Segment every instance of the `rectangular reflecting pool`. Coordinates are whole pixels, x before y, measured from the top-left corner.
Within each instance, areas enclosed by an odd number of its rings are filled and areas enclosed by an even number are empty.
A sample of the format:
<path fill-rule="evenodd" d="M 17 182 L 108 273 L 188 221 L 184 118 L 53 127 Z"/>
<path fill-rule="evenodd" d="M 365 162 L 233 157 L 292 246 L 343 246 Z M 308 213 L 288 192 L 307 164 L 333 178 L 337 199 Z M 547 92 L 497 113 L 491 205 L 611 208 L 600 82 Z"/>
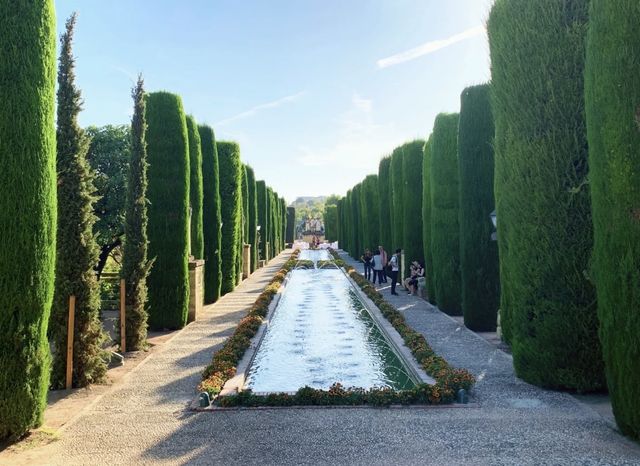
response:
<path fill-rule="evenodd" d="M 293 392 L 304 386 L 326 390 L 337 381 L 347 387 L 389 387 L 398 390 L 414 387 L 416 380 L 367 310 L 345 274 L 339 269 L 298 269 L 291 273 L 285 290 L 271 318 L 266 332 L 249 369 L 245 386 L 256 392 Z M 302 251 L 299 258 L 303 260 L 330 260 L 328 251 L 315 251 Z"/>

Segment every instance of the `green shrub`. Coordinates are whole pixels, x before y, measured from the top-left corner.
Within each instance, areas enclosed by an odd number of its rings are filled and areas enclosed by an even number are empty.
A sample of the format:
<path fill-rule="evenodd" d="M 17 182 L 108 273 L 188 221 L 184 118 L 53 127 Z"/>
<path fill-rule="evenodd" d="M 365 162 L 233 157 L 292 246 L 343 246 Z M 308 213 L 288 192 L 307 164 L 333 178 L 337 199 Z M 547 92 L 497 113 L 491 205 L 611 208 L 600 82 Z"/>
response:
<path fill-rule="evenodd" d="M 251 265 L 250 267 L 251 273 L 257 269 L 257 232 L 258 218 L 257 195 L 256 183 L 254 170 L 249 166 L 246 167 L 247 173 L 249 204 L 249 237 L 248 242 L 251 246 Z"/>
<path fill-rule="evenodd" d="M 462 305 L 465 325 L 475 331 L 495 331 L 499 301 L 499 272 L 497 242 L 490 239 L 494 229 L 489 215 L 495 208 L 493 188 L 494 165 L 493 142 L 495 131 L 490 100 L 490 86 L 487 84 L 465 88 L 461 97 L 461 108 L 458 132 L 458 145 L 460 220 L 460 254 Z"/>
<path fill-rule="evenodd" d="M 232 291 L 236 287 L 239 245 L 241 241 L 242 225 L 242 164 L 240 160 L 240 153 L 238 144 L 233 142 L 217 142 L 219 166 L 219 184 L 221 204 L 221 219 L 222 223 L 221 234 L 221 268 L 222 272 L 221 295 Z"/>
<path fill-rule="evenodd" d="M 126 284 L 126 299 L 127 311 L 125 317 L 125 327 L 126 349 L 131 352 L 144 349 L 146 345 L 148 316 L 147 307 L 148 292 L 147 287 L 147 278 L 152 263 L 148 259 L 148 201 L 147 197 L 148 181 L 148 161 L 145 134 L 146 127 L 145 110 L 145 93 L 143 80 L 140 76 L 132 93 L 134 108 L 131 126 L 131 154 L 128 175 L 124 228 L 125 238 L 123 249 L 123 257 L 121 275 Z"/>
<path fill-rule="evenodd" d="M 221 213 L 219 167 L 218 155 L 214 132 L 212 128 L 200 125 L 198 128 L 201 141 L 202 157 L 203 201 L 203 229 L 205 266 L 204 275 L 204 299 L 207 304 L 217 301 L 220 297 L 222 276 L 221 271 L 221 226 L 222 222 Z"/>
<path fill-rule="evenodd" d="M 431 226 L 432 222 L 431 215 L 431 136 L 425 143 L 423 149 L 423 169 L 422 173 L 423 179 L 422 218 L 423 224 L 423 246 L 425 258 L 425 279 L 428 298 L 431 303 L 436 304 L 435 295 L 435 291 L 433 275 L 433 262 L 431 240 Z"/>
<path fill-rule="evenodd" d="M 593 244 L 585 127 L 583 78 L 588 11 L 588 0 L 554 1 L 499 0 L 494 4 L 488 23 L 492 64 L 493 110 L 496 125 L 495 178 L 502 289 L 501 316 L 510 336 L 516 372 L 523 380 L 545 387 L 583 391 L 600 389 L 604 386 L 603 363 L 598 339 L 595 290 L 586 273 Z"/>
<path fill-rule="evenodd" d="M 295 207 L 291 206 L 287 206 L 287 214 L 286 237 L 286 242 L 292 244 L 295 239 L 295 217 L 296 213 L 295 211 Z M 337 218 L 336 220 L 335 226 L 337 229 Z"/>
<path fill-rule="evenodd" d="M 267 194 L 266 185 L 263 180 L 258 180 L 256 183 L 258 218 L 258 225 L 260 226 L 258 247 L 260 260 L 265 260 L 267 256 L 266 242 L 268 241 L 267 236 Z"/>
<path fill-rule="evenodd" d="M 422 208 L 423 182 L 422 177 L 425 140 L 415 140 L 401 146 L 402 151 L 403 205 L 402 216 L 404 225 L 402 242 L 405 252 L 405 258 L 406 262 L 405 273 L 408 273 L 408 265 L 415 260 L 424 262 Z"/>
<path fill-rule="evenodd" d="M 69 296 L 76 296 L 72 367 L 72 387 L 83 387 L 103 380 L 106 373 L 106 356 L 102 346 L 106 338 L 100 320 L 100 290 L 94 268 L 98 262 L 99 250 L 93 231 L 96 218 L 94 214 L 95 189 L 93 182 L 94 175 L 87 161 L 88 138 L 78 123 L 78 116 L 81 109 L 81 94 L 75 83 L 75 62 L 72 52 L 73 32 L 77 15 L 73 14 L 66 23 L 64 32 L 61 37 L 61 47 L 59 59 L 57 105 L 57 193 L 58 217 L 56 251 L 55 291 L 49 324 L 50 340 L 54 349 L 51 377 L 51 386 L 57 389 L 64 388 L 66 380 Z"/>
<path fill-rule="evenodd" d="M 2 103 L 0 114 L 0 159 L 2 163 L 0 174 L 0 267 L 3 272 L 0 282 L 0 389 L 0 439 L 19 437 L 31 428 L 41 424 L 46 402 L 50 364 L 49 347 L 46 334 L 54 288 L 56 222 L 55 85 L 55 12 L 53 0 L 0 3 L 0 26 L 5 44 L 0 50 L 0 95 Z"/>
<path fill-rule="evenodd" d="M 585 83 L 590 175 L 594 229 L 593 271 L 597 288 L 600 339 L 602 343 L 608 385 L 615 417 L 622 432 L 636 439 L 640 439 L 640 320 L 637 313 L 640 308 L 640 187 L 640 89 L 637 84 L 640 73 L 640 10 L 635 0 L 610 1 L 592 0 L 587 46 Z"/>
<path fill-rule="evenodd" d="M 432 274 L 436 301 L 440 309 L 450 315 L 461 315 L 460 262 L 459 231 L 458 175 L 457 144 L 458 114 L 439 114 L 436 118 L 430 144 L 431 165 L 430 169 L 431 179 L 431 245 L 433 267 Z"/>
<path fill-rule="evenodd" d="M 391 164 L 390 168 L 391 182 L 390 186 L 391 202 L 390 207 L 392 248 L 389 254 L 390 259 L 391 253 L 400 248 L 404 249 L 405 245 L 402 244 L 404 237 L 404 226 L 405 224 L 403 216 L 404 210 L 404 193 L 403 164 L 402 159 L 403 155 L 403 151 L 401 147 L 397 147 L 393 152 L 391 156 Z M 399 275 L 402 276 L 402 270 Z"/>
<path fill-rule="evenodd" d="M 188 141 L 186 120 L 180 96 L 166 92 L 155 92 L 147 95 L 146 109 L 147 131 L 146 136 L 149 165 L 148 176 L 149 222 L 148 226 L 149 248 L 149 257 L 154 258 L 154 264 L 148 278 L 149 306 L 149 327 L 153 329 L 175 329 L 183 327 L 187 322 L 189 286 L 188 274 L 189 208 L 189 178 L 190 174 Z"/>
<path fill-rule="evenodd" d="M 392 251 L 391 228 L 392 224 L 391 215 L 391 203 L 392 201 L 390 188 L 391 178 L 390 172 L 391 168 L 391 157 L 387 156 L 382 159 L 379 164 L 378 177 L 379 201 L 379 234 L 380 242 L 389 255 Z"/>
<path fill-rule="evenodd" d="M 195 119 L 190 115 L 186 117 L 190 161 L 190 254 L 196 259 L 204 259 L 203 211 L 203 188 L 201 140 Z"/>

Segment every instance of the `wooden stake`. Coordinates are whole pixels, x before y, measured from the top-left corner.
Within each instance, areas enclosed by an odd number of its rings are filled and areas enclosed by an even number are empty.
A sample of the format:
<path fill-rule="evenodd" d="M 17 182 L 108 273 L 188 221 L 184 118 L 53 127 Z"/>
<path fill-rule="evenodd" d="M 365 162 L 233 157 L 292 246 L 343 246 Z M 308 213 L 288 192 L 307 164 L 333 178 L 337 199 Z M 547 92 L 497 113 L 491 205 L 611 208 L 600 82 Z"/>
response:
<path fill-rule="evenodd" d="M 72 389 L 73 358 L 74 334 L 75 309 L 76 299 L 77 298 L 73 295 L 69 297 L 68 331 L 67 344 L 66 372 L 66 389 Z"/>
<path fill-rule="evenodd" d="M 120 283 L 120 323 L 121 345 L 121 352 L 124 354 L 126 351 L 126 327 L 125 312 L 126 308 L 125 301 L 125 295 L 126 289 L 125 280 L 121 278 Z"/>

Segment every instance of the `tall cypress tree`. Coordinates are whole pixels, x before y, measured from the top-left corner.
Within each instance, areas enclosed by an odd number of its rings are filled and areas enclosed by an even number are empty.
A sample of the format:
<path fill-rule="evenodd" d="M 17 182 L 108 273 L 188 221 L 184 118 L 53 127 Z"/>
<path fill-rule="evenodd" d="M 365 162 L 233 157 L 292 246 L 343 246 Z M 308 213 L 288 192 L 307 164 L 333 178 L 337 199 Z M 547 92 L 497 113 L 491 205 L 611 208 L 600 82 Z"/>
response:
<path fill-rule="evenodd" d="M 457 145 L 458 114 L 439 114 L 436 118 L 430 144 L 431 154 L 430 181 L 431 187 L 431 244 L 433 269 L 432 273 L 435 291 L 435 298 L 440 309 L 450 315 L 461 315 L 459 224 L 459 203 Z"/>
<path fill-rule="evenodd" d="M 256 230 L 258 223 L 257 190 L 254 170 L 249 166 L 246 167 L 247 173 L 248 192 L 249 204 L 249 238 L 248 242 L 251 246 L 251 272 L 255 271 L 257 268 L 258 247 Z"/>
<path fill-rule="evenodd" d="M 249 243 L 249 188 L 247 167 L 244 163 L 242 166 L 242 241 L 240 242 L 239 255 L 238 283 L 242 280 L 244 264 L 244 245 Z M 249 269 L 250 271 L 250 264 Z"/>
<path fill-rule="evenodd" d="M 458 135 L 459 192 L 460 208 L 459 214 L 460 230 L 460 257 L 462 305 L 465 325 L 475 331 L 495 331 L 499 301 L 499 272 L 497 242 L 492 239 L 493 226 L 489 215 L 495 208 L 493 185 L 494 167 L 493 140 L 495 131 L 490 102 L 490 86 L 487 84 L 466 88 L 461 95 L 461 106 Z"/>
<path fill-rule="evenodd" d="M 0 50 L 0 103 L 0 158 L 2 165 L 0 176 L 0 266 L 3 275 L 0 284 L 0 439 L 20 437 L 29 429 L 40 425 L 45 407 L 50 373 L 50 353 L 46 334 L 53 294 L 56 232 L 55 113 L 55 11 L 53 0 L 40 0 L 27 2 L 0 2 L 0 26 L 5 44 Z"/>
<path fill-rule="evenodd" d="M 204 255 L 203 220 L 203 190 L 201 141 L 197 125 L 195 119 L 189 115 L 186 118 L 188 141 L 190 157 L 190 217 L 190 253 L 196 259 L 203 259 Z"/>
<path fill-rule="evenodd" d="M 209 304 L 215 302 L 220 296 L 221 278 L 221 206 L 220 202 L 218 153 L 213 129 L 208 126 L 198 126 L 201 142 L 202 158 L 203 196 L 203 227 L 205 268 L 204 273 L 205 303 Z"/>
<path fill-rule="evenodd" d="M 55 291 L 50 325 L 51 337 L 55 350 L 52 370 L 51 385 L 55 388 L 64 388 L 67 362 L 67 322 L 69 299 L 72 295 L 76 297 L 73 357 L 73 386 L 81 387 L 103 380 L 107 369 L 105 353 L 101 348 L 105 338 L 99 317 L 100 309 L 99 286 L 94 268 L 98 261 L 99 250 L 93 234 L 93 228 L 96 218 L 93 212 L 94 196 L 93 175 L 86 158 L 89 141 L 77 122 L 82 102 L 80 92 L 75 85 L 75 61 L 71 51 L 76 17 L 75 13 L 67 20 L 65 30 L 60 39 L 61 45 L 58 75 L 57 147 L 58 201 L 58 214 Z"/>
<path fill-rule="evenodd" d="M 431 226 L 432 222 L 431 215 L 431 136 L 426 142 L 423 149 L 423 190 L 422 211 L 423 233 L 423 245 L 425 257 L 425 278 L 428 297 L 429 301 L 434 304 L 436 303 L 435 296 L 435 290 L 433 276 L 433 260 L 431 240 Z"/>
<path fill-rule="evenodd" d="M 149 326 L 153 329 L 178 329 L 186 325 L 188 313 L 189 281 L 188 273 L 189 211 L 189 179 L 190 175 L 187 127 L 181 98 L 177 95 L 166 92 L 154 92 L 146 95 L 146 109 L 147 129 L 146 136 L 149 165 L 148 175 L 149 221 L 148 226 L 149 254 L 155 261 L 148 278 L 149 304 Z"/>
<path fill-rule="evenodd" d="M 391 158 L 388 156 L 381 159 L 379 164 L 378 177 L 379 203 L 379 226 L 380 230 L 379 235 L 381 244 L 389 254 L 392 248 L 391 231 L 392 224 L 391 215 L 391 201 L 390 180 Z"/>
<path fill-rule="evenodd" d="M 257 198 L 258 220 L 258 225 L 260 229 L 258 233 L 259 238 L 259 242 L 258 246 L 259 250 L 259 256 L 260 260 L 265 260 L 267 255 L 266 243 L 267 241 L 267 230 L 266 226 L 267 218 L 267 193 L 265 181 L 261 180 L 256 181 Z"/>
<path fill-rule="evenodd" d="M 287 225 L 286 238 L 286 242 L 292 244 L 295 240 L 295 207 L 291 206 L 287 206 Z"/>
<path fill-rule="evenodd" d="M 403 238 L 402 242 L 405 250 L 405 257 L 408 265 L 415 260 L 420 261 L 424 260 L 423 240 L 422 227 L 423 229 L 422 212 L 422 181 L 423 161 L 424 155 L 423 151 L 425 141 L 418 139 L 402 145 L 403 209 Z"/>
<path fill-rule="evenodd" d="M 140 75 L 132 94 L 134 109 L 131 126 L 131 156 L 128 176 L 125 221 L 125 239 L 123 249 L 122 277 L 126 284 L 126 299 L 127 309 L 125 323 L 127 349 L 131 351 L 143 349 L 146 343 L 148 314 L 146 309 L 147 293 L 146 281 L 151 264 L 148 260 L 148 249 L 147 228 L 148 224 L 147 203 L 147 159 L 145 134 L 146 130 L 144 83 Z"/>
<path fill-rule="evenodd" d="M 636 439 L 640 439 L 640 278 L 640 113 L 640 87 L 637 80 L 640 75 L 640 11 L 637 0 L 591 0 L 589 19 L 585 81 L 586 111 L 594 234 L 593 271 L 597 289 L 600 340 L 602 344 L 608 384 L 614 414 L 621 431 Z"/>
<path fill-rule="evenodd" d="M 390 191 L 392 200 L 391 204 L 392 234 L 392 248 L 394 252 L 398 248 L 405 248 L 405 245 L 402 244 L 404 239 L 404 219 L 403 215 L 404 205 L 404 191 L 403 168 L 403 151 L 401 146 L 393 150 L 391 161 L 391 187 Z"/>
<path fill-rule="evenodd" d="M 219 163 L 219 170 L 222 225 L 221 254 L 222 272 L 221 293 L 226 294 L 235 288 L 236 282 L 238 246 L 241 239 L 242 191 L 242 166 L 240 159 L 239 146 L 235 143 L 221 141 L 217 143 Z"/>
<path fill-rule="evenodd" d="M 324 211 L 323 219 L 325 228 L 325 237 L 329 242 L 333 242 L 339 240 L 337 235 L 338 231 L 337 205 L 326 205 Z M 288 223 L 290 218 L 289 211 L 288 213 Z M 289 207 L 286 209 L 294 209 L 293 207 Z M 289 236 L 287 237 L 287 242 L 291 242 L 288 240 Z M 287 235 L 289 235 L 289 227 Z M 291 231 L 291 238 L 293 235 Z M 295 216 L 295 210 L 294 213 Z"/>
<path fill-rule="evenodd" d="M 495 161 L 495 190 L 500 260 L 501 296 L 501 322 L 510 335 L 516 373 L 528 382 L 551 388 L 575 389 L 581 391 L 602 389 L 605 384 L 601 348 L 597 333 L 598 329 L 595 288 L 587 274 L 593 246 L 593 233 L 587 159 L 588 153 L 584 101 L 584 67 L 588 21 L 588 0 L 537 0 L 497 0 L 493 7 L 488 22 L 489 42 L 491 55 L 493 110 L 496 128 Z"/>

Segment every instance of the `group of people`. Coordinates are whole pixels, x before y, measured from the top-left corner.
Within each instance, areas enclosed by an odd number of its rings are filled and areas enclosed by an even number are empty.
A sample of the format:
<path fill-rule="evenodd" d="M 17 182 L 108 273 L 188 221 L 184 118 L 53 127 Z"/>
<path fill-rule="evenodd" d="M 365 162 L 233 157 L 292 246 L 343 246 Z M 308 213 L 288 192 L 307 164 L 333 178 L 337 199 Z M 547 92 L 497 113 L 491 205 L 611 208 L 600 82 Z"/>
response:
<path fill-rule="evenodd" d="M 387 276 L 391 277 L 391 295 L 399 295 L 396 291 L 396 286 L 398 282 L 398 277 L 400 262 L 401 249 L 397 249 L 390 259 L 383 247 L 379 246 L 375 255 L 369 249 L 365 249 L 364 253 L 361 257 L 361 260 L 364 264 L 364 274 L 365 278 L 375 284 L 377 278 L 378 284 L 387 283 Z M 425 272 L 424 268 L 419 261 L 413 261 L 410 267 L 410 276 L 404 280 L 404 286 L 409 294 L 415 294 L 418 289 L 418 284 L 419 278 L 424 277 Z"/>

